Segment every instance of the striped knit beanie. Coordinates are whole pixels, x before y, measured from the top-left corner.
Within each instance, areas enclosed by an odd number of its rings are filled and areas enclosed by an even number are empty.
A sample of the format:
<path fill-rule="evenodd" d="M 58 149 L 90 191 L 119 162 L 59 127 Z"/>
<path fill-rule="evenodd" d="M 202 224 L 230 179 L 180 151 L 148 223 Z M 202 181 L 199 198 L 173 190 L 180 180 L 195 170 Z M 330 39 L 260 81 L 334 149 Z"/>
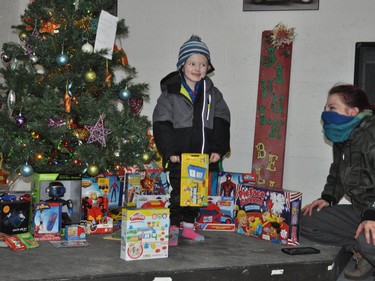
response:
<path fill-rule="evenodd" d="M 201 54 L 207 57 L 209 64 L 212 68 L 207 72 L 209 73 L 213 71 L 214 69 L 211 63 L 210 54 L 209 50 L 207 46 L 204 42 L 202 42 L 200 37 L 195 35 L 192 35 L 190 39 L 183 44 L 180 48 L 178 60 L 177 65 L 177 69 L 180 70 L 188 58 L 189 57 L 194 54 Z"/>

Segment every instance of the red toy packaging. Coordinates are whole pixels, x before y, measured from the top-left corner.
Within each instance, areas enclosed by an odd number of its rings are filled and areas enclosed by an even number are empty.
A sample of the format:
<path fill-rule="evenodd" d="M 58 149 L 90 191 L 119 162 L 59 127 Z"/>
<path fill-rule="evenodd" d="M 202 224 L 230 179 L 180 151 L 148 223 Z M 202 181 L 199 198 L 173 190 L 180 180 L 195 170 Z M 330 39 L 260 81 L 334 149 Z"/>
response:
<path fill-rule="evenodd" d="M 18 237 L 14 235 L 15 236 L 10 236 L 3 238 L 6 244 L 14 251 L 26 250 L 27 248 L 25 244 L 23 243 L 22 242 Z"/>
<path fill-rule="evenodd" d="M 302 193 L 293 191 L 261 188 L 250 185 L 241 185 L 237 192 L 235 200 L 237 212 L 236 220 L 237 232 L 243 234 L 285 245 L 298 245 L 299 237 L 299 222 L 302 200 Z"/>

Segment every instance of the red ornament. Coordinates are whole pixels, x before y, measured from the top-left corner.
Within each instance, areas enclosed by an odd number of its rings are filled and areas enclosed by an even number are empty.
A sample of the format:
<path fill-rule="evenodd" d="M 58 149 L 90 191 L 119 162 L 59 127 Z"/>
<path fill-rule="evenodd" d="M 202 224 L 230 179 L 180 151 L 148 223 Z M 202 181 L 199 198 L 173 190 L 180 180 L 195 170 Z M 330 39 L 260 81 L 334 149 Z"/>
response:
<path fill-rule="evenodd" d="M 130 107 L 132 112 L 137 115 L 141 112 L 143 105 L 143 100 L 142 98 L 132 97 L 131 97 L 128 102 L 128 103 Z"/>

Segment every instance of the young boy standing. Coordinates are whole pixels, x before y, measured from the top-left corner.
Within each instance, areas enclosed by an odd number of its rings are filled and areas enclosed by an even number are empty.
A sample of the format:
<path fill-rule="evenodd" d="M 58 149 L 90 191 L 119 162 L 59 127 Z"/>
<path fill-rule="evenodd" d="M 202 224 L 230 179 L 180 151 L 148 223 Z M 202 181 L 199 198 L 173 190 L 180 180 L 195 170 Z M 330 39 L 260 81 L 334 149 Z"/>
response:
<path fill-rule="evenodd" d="M 194 223 L 199 211 L 197 207 L 180 207 L 181 153 L 205 153 L 209 155 L 210 163 L 210 171 L 218 170 L 218 163 L 230 149 L 230 112 L 221 92 L 215 87 L 212 80 L 206 75 L 214 70 L 211 62 L 209 49 L 199 36 L 193 36 L 181 46 L 177 64 L 177 71 L 171 73 L 161 80 L 161 93 L 153 113 L 153 132 L 156 145 L 163 161 L 163 167 L 169 172 L 169 177 L 172 188 L 170 200 L 170 214 L 171 226 L 170 233 L 178 236 L 178 230 L 182 222 L 183 228 L 182 237 L 190 240 L 199 241 L 205 240 L 203 236 L 194 231 Z M 177 241 L 172 241 L 171 246 L 177 245 Z"/>

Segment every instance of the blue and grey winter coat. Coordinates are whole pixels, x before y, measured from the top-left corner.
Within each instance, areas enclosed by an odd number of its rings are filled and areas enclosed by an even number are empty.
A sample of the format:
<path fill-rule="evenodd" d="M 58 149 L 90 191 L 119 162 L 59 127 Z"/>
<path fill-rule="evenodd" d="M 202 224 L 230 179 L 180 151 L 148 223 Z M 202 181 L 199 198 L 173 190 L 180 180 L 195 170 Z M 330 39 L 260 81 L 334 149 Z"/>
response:
<path fill-rule="evenodd" d="M 153 114 L 153 132 L 156 146 L 163 159 L 163 167 L 170 170 L 179 169 L 179 164 L 173 163 L 168 163 L 170 156 L 186 153 L 217 153 L 222 156 L 229 152 L 230 148 L 230 112 L 221 92 L 215 87 L 211 79 L 207 77 L 201 81 L 201 86 L 197 93 L 194 104 L 186 90 L 182 85 L 179 72 L 173 72 L 161 80 L 161 94 L 157 101 Z M 217 164 L 209 166 L 211 170 L 217 169 Z"/>

